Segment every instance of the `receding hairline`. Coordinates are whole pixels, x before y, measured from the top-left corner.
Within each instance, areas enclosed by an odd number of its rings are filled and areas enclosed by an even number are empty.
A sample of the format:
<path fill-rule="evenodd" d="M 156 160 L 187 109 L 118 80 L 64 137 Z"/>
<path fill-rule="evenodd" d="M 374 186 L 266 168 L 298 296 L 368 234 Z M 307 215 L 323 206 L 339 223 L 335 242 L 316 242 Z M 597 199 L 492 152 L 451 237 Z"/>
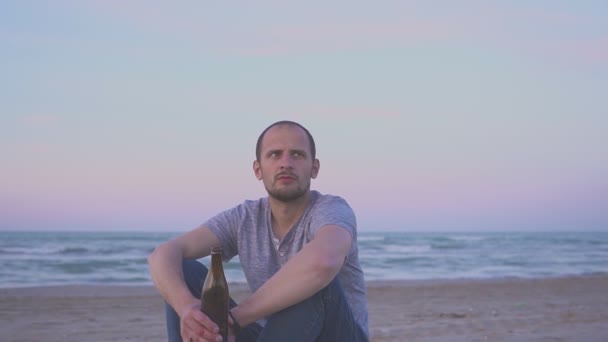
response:
<path fill-rule="evenodd" d="M 315 144 L 314 139 L 309 131 L 302 125 L 294 121 L 286 120 L 282 120 L 274 123 L 270 125 L 262 132 L 258 138 L 256 145 L 256 159 L 259 163 L 261 156 L 261 151 L 263 139 L 268 131 L 273 127 L 284 126 L 293 126 L 299 128 L 304 132 L 308 139 L 311 152 L 312 159 L 314 160 L 316 157 L 316 148 Z"/>

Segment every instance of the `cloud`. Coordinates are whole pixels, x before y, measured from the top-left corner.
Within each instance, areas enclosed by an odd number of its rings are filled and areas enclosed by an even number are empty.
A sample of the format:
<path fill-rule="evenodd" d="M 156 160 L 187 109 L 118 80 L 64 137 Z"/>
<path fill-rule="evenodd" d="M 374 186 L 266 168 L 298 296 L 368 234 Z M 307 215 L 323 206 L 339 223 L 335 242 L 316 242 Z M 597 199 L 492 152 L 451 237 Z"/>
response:
<path fill-rule="evenodd" d="M 318 12 L 318 6 L 269 2 L 233 5 L 190 3 L 189 7 L 153 2 L 93 1 L 73 6 L 91 6 L 88 11 L 102 17 L 101 22 L 113 22 L 141 33 L 154 35 L 177 42 L 199 53 L 241 57 L 268 57 L 414 47 L 433 45 L 454 49 L 475 47 L 496 49 L 507 54 L 524 55 L 540 60 L 587 64 L 605 62 L 606 50 L 605 38 L 592 38 L 596 28 L 603 21 L 591 9 L 560 7 L 556 4 L 522 4 L 469 1 L 467 6 L 444 4 L 441 8 L 422 2 L 411 3 L 395 2 L 367 4 L 349 4 L 349 11 L 344 11 L 345 4 L 324 4 L 324 11 Z"/>
<path fill-rule="evenodd" d="M 454 38 L 448 25 L 439 22 L 427 21 L 411 21 L 407 23 L 332 23 L 284 25 L 272 27 L 263 27 L 254 32 L 246 33 L 247 39 L 235 45 L 225 44 L 216 48 L 230 54 L 236 55 L 261 57 L 340 52 L 347 51 L 366 51 L 380 49 L 400 48 L 422 43 L 448 41 Z"/>
<path fill-rule="evenodd" d="M 605 26 L 602 19 L 594 12 L 589 10 L 585 12 L 579 8 L 561 8 L 535 4 L 520 5 L 491 3 L 479 6 L 476 10 L 458 17 L 447 19 L 458 21 L 458 29 L 453 32 L 455 36 L 459 36 L 456 40 L 476 46 L 490 48 L 507 53 L 531 57 L 546 63 L 556 62 L 560 64 L 569 64 L 576 66 L 594 64 L 601 64 L 606 65 L 608 52 L 608 37 L 606 31 L 598 33 L 598 26 Z"/>
<path fill-rule="evenodd" d="M 43 127 L 47 127 L 55 124 L 59 122 L 60 120 L 58 116 L 50 114 L 31 114 L 29 115 L 21 116 L 19 119 L 21 123 L 25 124 L 26 126 Z"/>
<path fill-rule="evenodd" d="M 304 104 L 296 108 L 284 109 L 276 108 L 266 112 L 270 116 L 280 118 L 288 114 L 297 118 L 316 119 L 328 120 L 332 119 L 339 120 L 346 120 L 374 118 L 374 120 L 390 120 L 399 118 L 402 112 L 397 108 L 386 107 L 378 106 L 378 107 L 362 105 L 330 105 Z"/>
<path fill-rule="evenodd" d="M 608 34 L 600 37 L 589 38 L 574 40 L 560 42 L 549 46 L 547 50 L 559 58 L 566 61 L 575 61 L 581 63 L 585 63 L 590 65 L 607 66 L 608 62 Z"/>

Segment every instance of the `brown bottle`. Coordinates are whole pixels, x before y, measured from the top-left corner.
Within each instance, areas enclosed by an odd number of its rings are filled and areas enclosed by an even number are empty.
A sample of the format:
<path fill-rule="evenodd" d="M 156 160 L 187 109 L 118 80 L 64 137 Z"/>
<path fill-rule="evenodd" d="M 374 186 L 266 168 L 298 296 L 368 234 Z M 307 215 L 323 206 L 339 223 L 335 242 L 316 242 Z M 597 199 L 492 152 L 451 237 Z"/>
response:
<path fill-rule="evenodd" d="M 201 311 L 219 326 L 219 332 L 223 339 L 223 341 L 227 341 L 228 329 L 229 291 L 223 268 L 222 259 L 222 251 L 221 247 L 214 247 L 211 252 L 211 264 L 202 289 L 201 300 Z"/>

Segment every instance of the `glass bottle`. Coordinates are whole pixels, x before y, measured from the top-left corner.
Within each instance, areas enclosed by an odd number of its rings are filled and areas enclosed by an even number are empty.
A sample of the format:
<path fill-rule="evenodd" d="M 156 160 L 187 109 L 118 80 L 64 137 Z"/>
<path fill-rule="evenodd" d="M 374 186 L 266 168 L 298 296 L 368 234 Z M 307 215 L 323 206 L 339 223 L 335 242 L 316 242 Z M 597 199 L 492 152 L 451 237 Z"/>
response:
<path fill-rule="evenodd" d="M 219 332 L 225 342 L 229 340 L 227 339 L 228 331 L 229 291 L 223 268 L 222 259 L 222 251 L 221 247 L 213 247 L 211 253 L 211 264 L 209 269 L 202 289 L 201 298 L 201 311 L 219 326 Z"/>

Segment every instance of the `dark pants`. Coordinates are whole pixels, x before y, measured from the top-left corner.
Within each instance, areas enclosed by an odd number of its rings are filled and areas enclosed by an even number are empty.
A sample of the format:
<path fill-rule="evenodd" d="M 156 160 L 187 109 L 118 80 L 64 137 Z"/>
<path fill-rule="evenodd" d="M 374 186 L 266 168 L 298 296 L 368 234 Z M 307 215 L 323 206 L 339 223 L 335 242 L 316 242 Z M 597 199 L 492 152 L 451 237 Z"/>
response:
<path fill-rule="evenodd" d="M 338 280 L 334 279 L 328 286 L 309 298 L 274 314 L 269 317 L 265 327 L 253 323 L 243 328 L 237 338 L 237 342 L 264 341 L 287 341 L 291 342 L 318 341 L 344 342 L 368 341 L 367 337 L 359 325 L 355 321 Z M 183 267 L 185 281 L 193 296 L 200 298 L 202 285 L 207 273 L 207 268 L 199 262 L 192 260 L 184 260 Z M 169 342 L 182 342 L 180 331 L 180 318 L 170 305 L 166 305 L 166 319 Z M 231 299 L 231 307 L 237 306 L 235 302 Z"/>

